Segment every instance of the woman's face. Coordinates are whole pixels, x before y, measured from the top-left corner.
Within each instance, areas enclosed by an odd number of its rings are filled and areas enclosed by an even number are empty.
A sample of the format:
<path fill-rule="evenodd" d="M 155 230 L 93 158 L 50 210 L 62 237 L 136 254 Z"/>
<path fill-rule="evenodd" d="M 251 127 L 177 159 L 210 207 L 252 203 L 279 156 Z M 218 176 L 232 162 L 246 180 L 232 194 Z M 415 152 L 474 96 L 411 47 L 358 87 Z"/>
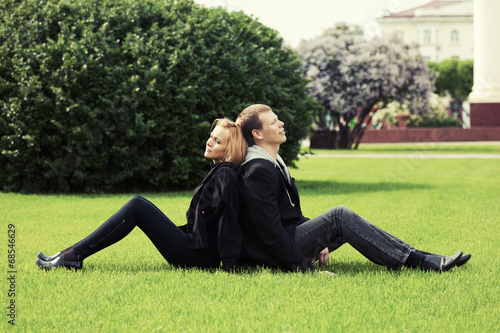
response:
<path fill-rule="evenodd" d="M 204 155 L 206 158 L 214 160 L 214 162 L 219 162 L 224 159 L 228 143 L 229 130 L 220 126 L 216 126 L 213 130 L 209 138 L 206 143 L 206 149 Z"/>

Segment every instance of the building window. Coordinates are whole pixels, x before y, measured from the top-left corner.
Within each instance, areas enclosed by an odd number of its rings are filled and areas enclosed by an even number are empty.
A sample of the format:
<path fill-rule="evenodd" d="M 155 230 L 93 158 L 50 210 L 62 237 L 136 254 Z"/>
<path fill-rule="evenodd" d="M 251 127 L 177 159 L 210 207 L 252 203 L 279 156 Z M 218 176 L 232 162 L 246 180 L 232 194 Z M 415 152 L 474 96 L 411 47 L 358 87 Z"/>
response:
<path fill-rule="evenodd" d="M 396 35 L 399 40 L 404 41 L 404 31 L 398 30 L 400 31 L 396 31 Z"/>
<path fill-rule="evenodd" d="M 430 30 L 425 30 L 424 33 L 424 37 L 423 35 L 424 39 L 424 44 L 430 44 L 431 42 L 431 34 Z"/>
<path fill-rule="evenodd" d="M 459 34 L 457 30 L 453 30 L 451 33 L 450 37 L 451 39 L 451 43 L 459 43 Z"/>

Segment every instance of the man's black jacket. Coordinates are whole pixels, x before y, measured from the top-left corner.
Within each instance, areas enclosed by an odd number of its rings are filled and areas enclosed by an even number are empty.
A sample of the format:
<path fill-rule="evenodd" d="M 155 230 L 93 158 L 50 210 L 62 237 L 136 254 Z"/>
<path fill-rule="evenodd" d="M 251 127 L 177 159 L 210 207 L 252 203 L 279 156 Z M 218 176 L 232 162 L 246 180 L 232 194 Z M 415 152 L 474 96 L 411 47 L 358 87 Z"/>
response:
<path fill-rule="evenodd" d="M 307 220 L 302 214 L 298 192 L 293 179 L 289 184 L 281 171 L 269 160 L 257 158 L 251 160 L 245 164 L 243 170 L 240 174 L 240 191 L 242 200 L 239 220 L 243 239 L 241 259 L 244 263 L 276 267 L 289 271 L 303 271 L 314 270 L 311 263 L 298 248 L 294 241 L 296 227 Z"/>

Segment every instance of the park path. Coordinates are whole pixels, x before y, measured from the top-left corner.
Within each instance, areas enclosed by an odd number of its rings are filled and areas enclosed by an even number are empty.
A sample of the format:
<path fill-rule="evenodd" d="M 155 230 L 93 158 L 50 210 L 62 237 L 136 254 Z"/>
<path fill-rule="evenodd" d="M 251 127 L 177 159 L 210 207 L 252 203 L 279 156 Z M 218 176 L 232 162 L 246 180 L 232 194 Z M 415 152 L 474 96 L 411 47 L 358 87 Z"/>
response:
<path fill-rule="evenodd" d="M 422 159 L 500 159 L 500 154 L 476 154 L 468 153 L 458 154 L 452 153 L 446 154 L 442 154 L 432 153 L 434 154 L 418 153 L 403 154 L 393 153 L 389 154 L 385 153 L 370 153 L 362 154 L 364 153 L 342 154 L 343 153 L 335 154 L 324 154 L 321 153 L 317 154 L 305 154 L 301 156 L 306 157 L 335 157 L 366 158 L 399 158 Z"/>

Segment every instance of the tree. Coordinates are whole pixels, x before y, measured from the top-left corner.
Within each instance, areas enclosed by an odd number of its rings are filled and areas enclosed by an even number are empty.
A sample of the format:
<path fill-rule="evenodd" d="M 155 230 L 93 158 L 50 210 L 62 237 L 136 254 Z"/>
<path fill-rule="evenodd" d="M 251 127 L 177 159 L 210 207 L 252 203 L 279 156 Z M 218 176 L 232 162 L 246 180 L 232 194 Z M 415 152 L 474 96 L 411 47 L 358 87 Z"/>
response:
<path fill-rule="evenodd" d="M 210 9 L 196 5 L 192 1 L 120 0 L 45 0 L 35 1 L 1 0 L 0 5 L 0 190 L 32 192 L 84 192 L 158 190 L 192 188 L 203 176 L 209 166 L 202 154 L 212 121 L 218 117 L 235 118 L 242 109 L 253 103 L 270 104 L 287 123 L 290 133 L 281 153 L 286 161 L 293 164 L 300 149 L 300 140 L 307 135 L 314 104 L 305 91 L 305 82 L 300 73 L 301 64 L 295 52 L 285 47 L 276 32 L 241 12 L 229 13 L 222 8 Z"/>
<path fill-rule="evenodd" d="M 407 45 L 394 38 L 379 38 L 368 41 L 358 34 L 343 34 L 344 28 L 328 30 L 324 35 L 299 45 L 298 54 L 302 59 L 310 95 L 323 107 L 314 114 L 315 124 L 321 129 L 332 129 L 338 127 L 339 135 L 339 148 L 357 148 L 362 137 L 366 126 L 374 112 L 393 101 L 397 101 L 408 104 L 409 113 L 429 112 L 428 96 L 433 91 L 433 78 L 415 45 Z"/>
<path fill-rule="evenodd" d="M 436 73 L 437 77 L 435 84 L 436 88 L 436 92 L 442 96 L 450 94 L 452 98 L 451 105 L 452 112 L 458 115 L 461 120 L 462 103 L 467 99 L 472 90 L 473 82 L 473 60 L 446 59 L 438 63 L 434 62 L 427 62 L 431 72 Z"/>

